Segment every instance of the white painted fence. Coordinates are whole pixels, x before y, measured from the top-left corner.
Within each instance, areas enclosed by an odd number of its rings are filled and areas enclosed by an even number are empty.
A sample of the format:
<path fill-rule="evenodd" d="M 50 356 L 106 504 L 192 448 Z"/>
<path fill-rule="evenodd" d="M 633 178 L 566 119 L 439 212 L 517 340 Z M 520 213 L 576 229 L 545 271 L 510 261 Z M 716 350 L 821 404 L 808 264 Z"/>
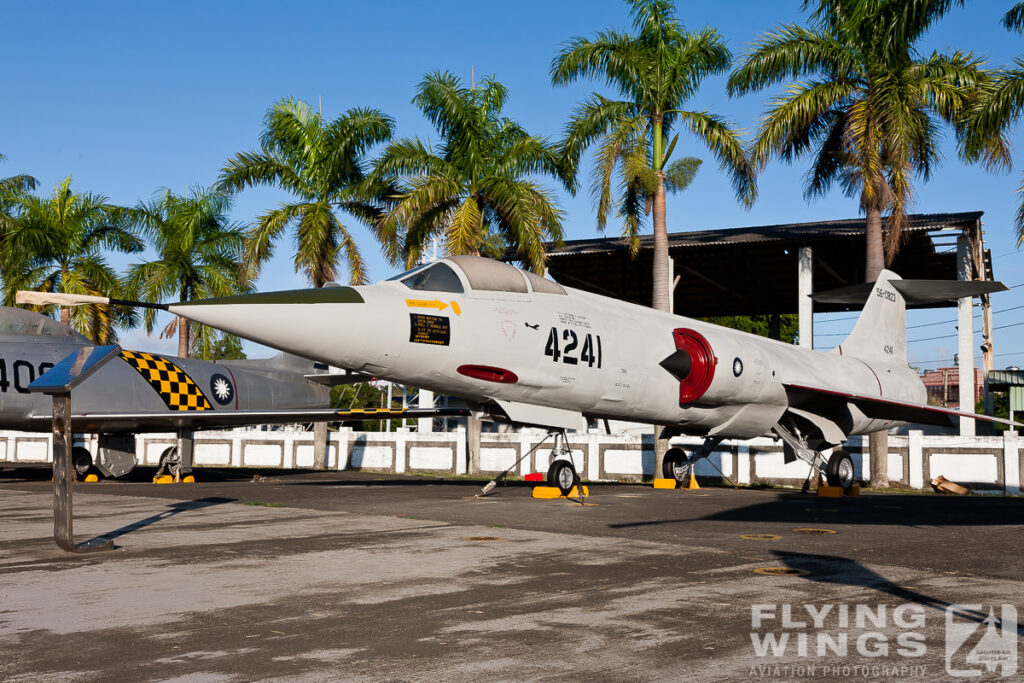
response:
<path fill-rule="evenodd" d="M 1020 495 L 1024 455 L 1016 434 L 994 437 L 926 436 L 913 430 L 908 436 L 889 436 L 888 478 L 909 488 L 924 489 L 938 474 L 976 490 Z M 330 434 L 329 467 L 333 469 L 466 474 L 469 468 L 465 430 L 445 433 L 393 432 L 355 432 L 345 429 Z M 232 430 L 196 433 L 195 466 L 283 468 L 313 467 L 313 432 Z M 696 464 L 698 477 L 725 478 L 737 483 L 799 485 L 808 475 L 808 466 L 800 461 L 784 463 L 781 443 L 766 438 L 722 442 L 709 458 Z M 569 434 L 576 467 L 590 481 L 636 480 L 653 475 L 654 459 L 652 435 L 608 435 L 596 431 Z M 495 474 L 509 467 L 546 436 L 542 430 L 481 434 L 481 469 L 484 474 Z M 0 463 L 46 463 L 50 457 L 49 435 L 0 431 Z M 137 436 L 136 452 L 142 464 L 156 465 L 163 450 L 175 443 L 173 434 L 146 434 Z M 852 455 L 858 479 L 867 479 L 870 474 L 867 437 L 856 437 L 843 446 Z M 550 440 L 521 462 L 514 475 L 546 471 L 549 463 Z M 689 449 L 699 446 L 700 439 L 675 438 L 671 443 Z M 85 445 L 95 452 L 96 438 L 91 436 Z"/>

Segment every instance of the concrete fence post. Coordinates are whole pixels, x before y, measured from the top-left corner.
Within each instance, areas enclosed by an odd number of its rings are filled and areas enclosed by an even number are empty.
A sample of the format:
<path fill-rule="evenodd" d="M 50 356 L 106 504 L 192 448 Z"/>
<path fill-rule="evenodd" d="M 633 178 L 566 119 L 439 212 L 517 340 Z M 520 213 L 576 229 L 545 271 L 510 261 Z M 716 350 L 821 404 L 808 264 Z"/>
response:
<path fill-rule="evenodd" d="M 736 482 L 739 484 L 750 484 L 750 446 L 744 442 L 740 442 L 738 448 Z"/>
<path fill-rule="evenodd" d="M 1019 443 L 1017 431 L 1006 430 L 1003 435 L 1004 484 L 1005 492 L 1009 495 L 1021 495 L 1021 490 Z"/>
<path fill-rule="evenodd" d="M 342 427 L 332 435 L 336 444 L 336 459 L 335 468 L 338 470 L 343 470 L 347 468 L 350 450 L 350 439 L 352 432 L 351 428 Z"/>
<path fill-rule="evenodd" d="M 455 437 L 455 475 L 462 475 L 466 474 L 468 470 L 466 435 L 466 429 L 460 425 L 454 432 Z"/>
<path fill-rule="evenodd" d="M 919 430 L 910 430 L 908 433 L 908 458 L 909 486 L 914 489 L 924 489 L 923 431 Z"/>
<path fill-rule="evenodd" d="M 585 478 L 592 481 L 599 479 L 599 474 L 601 470 L 599 461 L 600 457 L 600 441 L 601 433 L 600 429 L 588 430 L 587 441 L 587 465 Z"/>
<path fill-rule="evenodd" d="M 406 470 L 406 445 L 410 428 L 404 427 L 400 427 L 396 429 L 394 437 L 394 455 L 395 469 L 396 473 L 404 473 Z"/>

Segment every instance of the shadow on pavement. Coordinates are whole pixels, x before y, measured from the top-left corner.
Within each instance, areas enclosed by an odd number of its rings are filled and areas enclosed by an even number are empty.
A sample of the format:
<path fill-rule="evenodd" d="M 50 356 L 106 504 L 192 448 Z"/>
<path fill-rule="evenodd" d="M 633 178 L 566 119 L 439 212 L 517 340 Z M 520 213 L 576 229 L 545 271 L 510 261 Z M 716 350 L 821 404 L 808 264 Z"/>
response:
<path fill-rule="evenodd" d="M 692 523 L 698 520 L 709 521 L 803 524 L 824 521 L 815 508 L 830 508 L 827 522 L 858 525 L 888 525 L 906 527 L 926 526 L 931 527 L 1005 525 L 1024 516 L 1024 499 L 1018 498 L 977 496 L 959 497 L 913 494 L 864 495 L 851 498 L 822 498 L 787 492 L 778 494 L 774 499 L 749 505 L 732 507 L 699 517 L 642 520 L 608 525 L 612 528 L 623 528 Z"/>
<path fill-rule="evenodd" d="M 201 499 L 171 503 L 166 506 L 167 510 L 109 532 L 99 535 L 85 543 L 100 543 L 113 540 L 184 512 L 195 510 L 222 504 L 236 502 L 236 499 L 217 497 L 210 497 Z"/>
<path fill-rule="evenodd" d="M 804 580 L 821 583 L 852 586 L 872 589 L 910 603 L 915 603 L 944 613 L 952 604 L 946 601 L 926 595 L 908 587 L 901 586 L 856 561 L 843 557 L 803 553 L 781 550 L 776 550 L 772 552 L 787 568 L 802 570 Z M 978 623 L 984 623 L 989 613 L 960 607 L 955 612 L 959 618 Z M 1017 627 L 1017 635 L 1024 635 L 1024 624 Z"/>

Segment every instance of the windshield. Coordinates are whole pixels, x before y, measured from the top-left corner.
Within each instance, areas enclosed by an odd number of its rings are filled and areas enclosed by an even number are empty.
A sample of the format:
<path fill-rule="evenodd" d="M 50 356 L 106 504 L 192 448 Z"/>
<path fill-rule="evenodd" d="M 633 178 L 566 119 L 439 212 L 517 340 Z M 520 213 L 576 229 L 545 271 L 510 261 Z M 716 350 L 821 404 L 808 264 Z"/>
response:
<path fill-rule="evenodd" d="M 411 269 L 397 274 L 387 279 L 387 281 L 397 281 L 407 277 L 412 274 L 420 271 L 426 268 L 430 265 L 433 265 L 428 263 L 429 264 L 422 264 Z"/>
<path fill-rule="evenodd" d="M 408 277 L 401 281 L 412 290 L 464 293 L 464 289 L 456 273 L 447 265 L 443 263 L 437 263 L 429 266 L 411 271 Z"/>

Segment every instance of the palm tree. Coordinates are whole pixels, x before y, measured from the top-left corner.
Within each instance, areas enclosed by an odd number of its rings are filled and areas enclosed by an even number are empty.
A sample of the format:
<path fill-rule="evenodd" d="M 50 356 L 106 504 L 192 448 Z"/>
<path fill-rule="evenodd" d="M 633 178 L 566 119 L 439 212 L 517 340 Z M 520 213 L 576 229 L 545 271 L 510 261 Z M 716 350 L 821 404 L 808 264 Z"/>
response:
<path fill-rule="evenodd" d="M 7 251 L 19 255 L 18 267 L 6 272 L 4 300 L 9 304 L 18 288 L 85 295 L 120 296 L 122 291 L 116 274 L 104 257 L 104 250 L 132 253 L 141 251 L 144 245 L 131 229 L 130 219 L 125 209 L 109 204 L 105 196 L 71 192 L 69 176 L 57 186 L 49 199 L 23 193 L 13 198 L 18 214 L 8 235 Z M 132 326 L 135 314 L 129 309 L 97 305 L 73 308 L 61 307 L 61 322 L 70 325 L 97 343 L 106 343 L 114 339 L 114 328 Z M 53 307 L 43 307 L 42 312 L 49 312 Z"/>
<path fill-rule="evenodd" d="M 412 266 L 419 259 L 426 244 L 433 238 L 442 238 L 447 254 L 478 254 L 497 237 L 512 249 L 526 266 L 541 273 L 546 261 L 545 240 L 562 241 L 562 212 L 557 208 L 553 195 L 534 178 L 541 174 L 561 179 L 558 150 L 545 139 L 530 134 L 517 123 L 502 115 L 508 89 L 491 77 L 469 89 L 455 76 L 446 72 L 429 73 L 419 85 L 413 101 L 436 129 L 442 140 L 436 148 L 417 139 L 401 139 L 388 146 L 377 163 L 375 176 L 379 182 L 399 182 L 406 189 L 393 196 L 375 231 L 392 261 Z"/>
<path fill-rule="evenodd" d="M 658 310 L 669 311 L 669 291 L 666 192 L 680 192 L 690 183 L 701 161 L 688 157 L 669 163 L 679 134 L 666 144 L 676 126 L 688 131 L 712 152 L 724 170 L 729 172 L 738 197 L 749 205 L 757 193 L 738 133 L 721 117 L 708 112 L 683 109 L 706 77 L 725 71 L 731 63 L 731 55 L 718 31 L 708 28 L 691 34 L 676 20 L 672 0 L 631 0 L 631 15 L 636 35 L 609 29 L 590 38 L 577 37 L 569 41 L 552 61 L 550 73 L 554 85 L 565 85 L 583 77 L 602 79 L 618 91 L 618 101 L 595 93 L 575 111 L 567 127 L 564 141 L 567 167 L 574 175 L 583 150 L 598 143 L 593 189 L 596 196 L 598 227 L 604 229 L 609 212 L 616 209 L 624 220 L 623 233 L 636 254 L 642 212 L 653 215 L 654 249 L 652 306 Z M 620 199 L 612 200 L 612 182 L 617 165 L 621 166 Z"/>
<path fill-rule="evenodd" d="M 37 181 L 31 176 L 23 174 L 6 178 L 0 178 L 0 278 L 4 274 L 19 270 L 18 263 L 20 255 L 7 248 L 9 236 L 14 229 L 17 216 L 17 198 L 35 189 Z M 0 161 L 4 161 L 6 157 L 0 153 Z"/>
<path fill-rule="evenodd" d="M 968 113 L 966 131 L 961 140 L 965 159 L 971 162 L 982 161 L 990 168 L 1009 168 L 1011 162 L 1005 136 L 1008 128 L 1018 120 L 1024 110 L 1024 57 L 1017 57 L 1012 68 L 999 69 L 991 80 L 983 84 Z M 1002 23 L 1007 30 L 1021 33 L 1024 29 L 1024 2 L 1018 2 L 1004 15 Z M 1024 243 L 1024 176 L 1018 188 L 1018 195 L 1022 200 L 1018 207 L 1015 223 L 1018 246 Z"/>
<path fill-rule="evenodd" d="M 260 151 L 241 152 L 229 159 L 220 176 L 217 189 L 232 192 L 259 185 L 270 185 L 284 190 L 295 196 L 295 201 L 285 203 L 261 216 L 250 232 L 247 260 L 256 269 L 273 254 L 274 244 L 288 227 L 294 226 L 297 249 L 294 261 L 296 273 L 303 270 L 316 288 L 336 279 L 338 263 L 343 257 L 347 264 L 352 285 L 366 282 L 365 266 L 357 244 L 336 213 L 340 209 L 370 223 L 377 217 L 371 190 L 366 183 L 365 154 L 370 147 L 391 139 L 393 120 L 376 109 L 352 108 L 329 123 L 303 102 L 289 99 L 277 102 L 266 112 Z"/>
<path fill-rule="evenodd" d="M 857 197 L 866 216 L 866 281 L 873 281 L 900 246 L 915 173 L 926 181 L 941 157 L 937 141 L 941 122 L 957 125 L 973 89 L 987 77 L 979 60 L 969 53 L 933 54 L 923 58 L 915 47 L 930 26 L 960 0 L 804 0 L 804 9 L 815 3 L 810 26 L 784 25 L 759 39 L 729 78 L 729 94 L 742 95 L 779 83 L 789 83 L 785 93 L 771 102 L 751 147 L 751 162 L 761 171 L 773 154 L 789 162 L 805 156 L 812 156 L 812 166 L 806 177 L 805 197 L 821 196 L 837 183 L 849 197 Z M 883 254 L 882 212 L 888 212 Z"/>
<path fill-rule="evenodd" d="M 125 275 L 125 287 L 131 297 L 154 302 L 172 298 L 179 301 L 232 295 L 250 291 L 248 274 L 242 265 L 245 243 L 245 229 L 230 222 L 227 216 L 232 203 L 225 194 L 195 186 L 184 197 L 164 188 L 151 202 L 139 204 L 132 212 L 152 248 L 157 251 L 157 259 L 132 266 Z M 187 357 L 197 350 L 203 355 L 204 351 L 216 341 L 208 332 L 197 335 L 199 349 L 190 335 L 190 323 L 183 318 L 177 317 L 163 331 L 161 336 L 168 337 L 178 333 L 178 356 Z M 147 332 L 153 332 L 156 310 L 146 309 L 144 321 Z"/>

